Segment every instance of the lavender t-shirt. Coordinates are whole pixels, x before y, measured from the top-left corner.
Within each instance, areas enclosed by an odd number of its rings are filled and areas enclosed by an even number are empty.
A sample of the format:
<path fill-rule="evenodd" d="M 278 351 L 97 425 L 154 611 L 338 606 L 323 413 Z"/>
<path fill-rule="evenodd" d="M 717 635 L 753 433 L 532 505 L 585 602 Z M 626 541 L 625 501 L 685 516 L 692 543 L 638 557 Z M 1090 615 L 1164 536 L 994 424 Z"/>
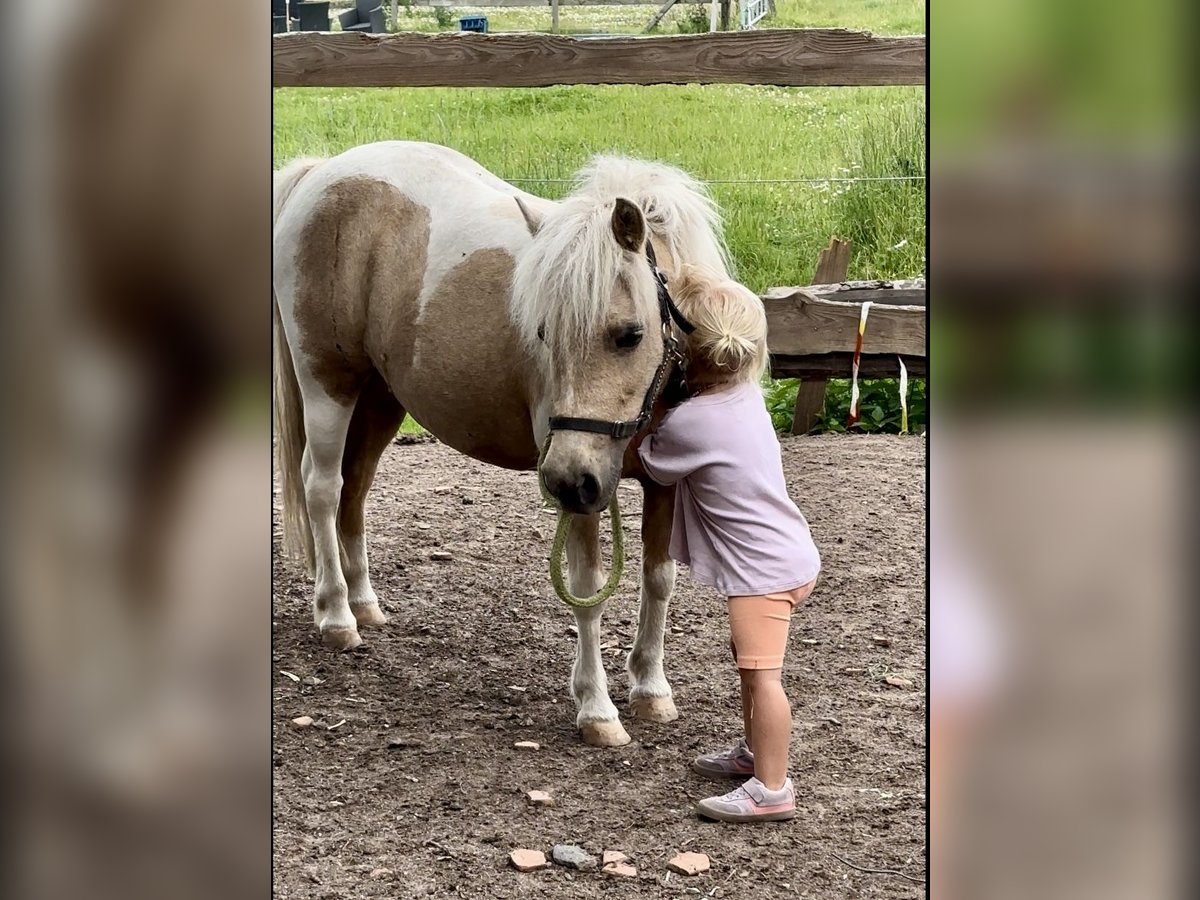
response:
<path fill-rule="evenodd" d="M 728 596 L 758 595 L 788 591 L 813 581 L 820 571 L 820 559 L 805 519 L 789 497 L 783 474 L 779 443 L 759 388 L 749 382 L 722 391 L 692 397 L 670 411 L 638 449 L 648 475 L 661 485 L 676 485 L 674 522 L 669 551 L 673 558 L 688 565 L 696 581 L 715 587 Z"/>

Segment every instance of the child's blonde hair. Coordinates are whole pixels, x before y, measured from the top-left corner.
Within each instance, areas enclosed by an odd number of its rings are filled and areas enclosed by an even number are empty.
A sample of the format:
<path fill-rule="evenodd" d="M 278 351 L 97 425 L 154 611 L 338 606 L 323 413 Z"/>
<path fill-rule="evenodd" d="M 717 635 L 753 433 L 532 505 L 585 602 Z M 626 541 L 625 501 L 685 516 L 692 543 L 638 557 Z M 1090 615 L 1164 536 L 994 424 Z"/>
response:
<path fill-rule="evenodd" d="M 743 285 L 708 267 L 684 264 L 670 284 L 673 296 L 682 313 L 696 328 L 688 339 L 693 363 L 702 364 L 708 381 L 759 381 L 769 364 L 766 315 L 761 300 Z"/>

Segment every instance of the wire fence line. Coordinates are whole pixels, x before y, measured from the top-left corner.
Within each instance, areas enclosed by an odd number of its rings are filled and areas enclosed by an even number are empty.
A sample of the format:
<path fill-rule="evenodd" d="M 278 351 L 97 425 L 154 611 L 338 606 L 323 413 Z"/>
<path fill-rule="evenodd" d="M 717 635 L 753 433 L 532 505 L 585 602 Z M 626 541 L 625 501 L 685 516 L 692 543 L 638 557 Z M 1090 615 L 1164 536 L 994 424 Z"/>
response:
<path fill-rule="evenodd" d="M 700 183 L 706 185 L 792 184 L 814 184 L 872 182 L 927 181 L 926 176 L 863 176 L 859 177 L 841 177 L 781 179 L 710 180 L 701 180 Z M 574 184 L 576 179 L 562 178 L 538 178 L 502 177 L 502 180 L 514 183 L 567 184 Z"/>

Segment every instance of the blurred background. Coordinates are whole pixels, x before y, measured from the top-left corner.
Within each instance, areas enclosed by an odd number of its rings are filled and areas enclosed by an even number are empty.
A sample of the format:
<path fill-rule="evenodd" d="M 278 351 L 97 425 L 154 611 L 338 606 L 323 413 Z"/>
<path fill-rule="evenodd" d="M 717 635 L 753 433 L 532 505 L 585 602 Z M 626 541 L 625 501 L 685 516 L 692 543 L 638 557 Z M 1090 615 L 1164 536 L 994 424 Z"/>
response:
<path fill-rule="evenodd" d="M 1194 542 L 1188 497 L 1195 361 L 1193 119 L 1187 53 L 1195 4 L 1156 0 L 1132 6 L 1110 0 L 1013 0 L 930 4 L 930 378 L 931 864 L 934 897 L 1168 898 L 1184 893 L 1184 865 L 1193 841 L 1184 808 L 1186 702 L 1192 699 L 1184 663 L 1185 567 Z"/>
<path fill-rule="evenodd" d="M 263 896 L 270 890 L 270 639 L 269 226 L 271 107 L 268 19 L 237 0 L 42 0 L 5 6 L 4 139 L 6 143 L 2 336 L 4 585 L 9 617 L 3 635 L 6 887 L 19 897 Z M 1187 512 L 1194 371 L 1193 105 L 1187 69 L 1192 6 L 1179 0 L 962 2 L 930 9 L 930 417 L 931 867 L 934 897 L 1171 897 L 1184 893 L 1183 866 L 1194 839 L 1185 812 L 1185 560 L 1196 539 Z"/>
<path fill-rule="evenodd" d="M 270 261 L 270 31 L 266 5 L 254 16 L 240 0 L 193 3 L 132 0 L 44 0 L 4 4 L 4 275 L 2 340 L 4 597 L 8 600 L 3 634 L 5 889 L 13 897 L 265 897 L 270 889 Z"/>

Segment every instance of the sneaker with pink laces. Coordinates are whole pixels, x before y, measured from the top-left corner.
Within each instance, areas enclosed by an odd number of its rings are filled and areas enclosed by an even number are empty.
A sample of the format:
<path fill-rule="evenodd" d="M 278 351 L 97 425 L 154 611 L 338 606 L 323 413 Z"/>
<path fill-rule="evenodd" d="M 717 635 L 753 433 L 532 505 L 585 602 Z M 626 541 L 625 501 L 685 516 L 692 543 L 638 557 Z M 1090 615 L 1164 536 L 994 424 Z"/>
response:
<path fill-rule="evenodd" d="M 693 770 L 699 774 L 714 778 L 741 778 L 754 775 L 754 758 L 743 737 L 733 747 L 703 755 L 695 759 L 692 764 Z"/>
<path fill-rule="evenodd" d="M 706 798 L 697 804 L 696 811 L 702 817 L 726 822 L 739 823 L 788 820 L 795 816 L 794 789 L 790 778 L 786 779 L 782 788 L 775 791 L 770 790 L 756 778 L 751 778 L 740 787 L 724 795 Z"/>

